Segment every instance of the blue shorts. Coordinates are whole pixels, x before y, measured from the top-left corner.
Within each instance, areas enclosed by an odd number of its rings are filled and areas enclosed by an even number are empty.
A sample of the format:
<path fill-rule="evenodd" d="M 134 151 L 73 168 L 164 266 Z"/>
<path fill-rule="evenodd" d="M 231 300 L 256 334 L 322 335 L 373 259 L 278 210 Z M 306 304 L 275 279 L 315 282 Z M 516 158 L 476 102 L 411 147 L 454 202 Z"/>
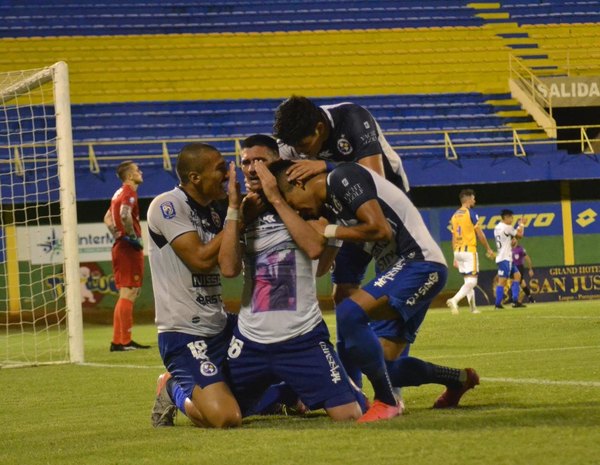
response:
<path fill-rule="evenodd" d="M 335 284 L 348 283 L 360 285 L 364 278 L 368 265 L 373 257 L 370 254 L 363 250 L 362 245 L 350 242 L 344 242 L 337 255 L 335 261 L 335 265 L 331 275 L 332 282 Z"/>
<path fill-rule="evenodd" d="M 389 300 L 389 304 L 398 314 L 399 318 L 395 320 L 383 320 L 378 327 L 377 322 L 372 322 L 372 328 L 379 337 L 400 338 L 410 343 L 414 342 L 419 328 L 433 299 L 444 288 L 447 277 L 447 266 L 432 262 L 400 261 L 383 272 L 377 274 L 375 278 L 361 288 L 377 299 L 387 296 Z"/>
<path fill-rule="evenodd" d="M 515 264 L 508 260 L 505 260 L 497 263 L 498 269 L 498 276 L 502 278 L 506 278 L 510 277 L 515 273 L 519 271 Z"/>
<path fill-rule="evenodd" d="M 228 346 L 231 338 L 231 328 L 228 324 L 222 332 L 212 337 L 205 337 L 175 332 L 169 332 L 159 333 L 158 338 L 159 352 L 166 368 L 175 380 L 185 392 L 187 397 L 191 398 L 193 390 L 196 385 L 202 388 L 215 383 L 227 381 L 223 370 Z"/>
<path fill-rule="evenodd" d="M 311 332 L 284 342 L 268 344 L 257 343 L 242 336 L 236 327 L 228 352 L 228 367 L 231 387 L 244 415 L 251 411 L 269 386 L 284 381 L 295 392 L 306 406 L 311 409 L 330 408 L 354 402 L 356 398 L 355 392 L 329 339 L 329 332 L 325 323 L 321 322 Z"/>

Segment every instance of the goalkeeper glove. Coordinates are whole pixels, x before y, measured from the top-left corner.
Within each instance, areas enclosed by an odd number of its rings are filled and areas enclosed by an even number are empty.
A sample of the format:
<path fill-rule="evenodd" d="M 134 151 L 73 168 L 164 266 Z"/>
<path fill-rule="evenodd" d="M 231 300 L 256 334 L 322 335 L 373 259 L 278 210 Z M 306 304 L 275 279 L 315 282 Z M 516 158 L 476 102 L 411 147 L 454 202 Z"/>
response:
<path fill-rule="evenodd" d="M 142 250 L 143 248 L 142 238 L 133 235 L 131 236 L 124 236 L 123 239 L 127 242 L 133 247 L 137 250 Z"/>

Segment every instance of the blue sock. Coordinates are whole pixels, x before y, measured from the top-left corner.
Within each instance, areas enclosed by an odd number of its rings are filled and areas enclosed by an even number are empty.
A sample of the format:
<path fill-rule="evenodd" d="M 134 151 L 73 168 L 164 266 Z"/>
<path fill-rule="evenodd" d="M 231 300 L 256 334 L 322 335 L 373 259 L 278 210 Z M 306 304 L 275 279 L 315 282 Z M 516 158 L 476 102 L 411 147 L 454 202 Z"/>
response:
<path fill-rule="evenodd" d="M 175 380 L 172 378 L 167 381 L 167 391 L 174 403 L 181 412 L 186 415 L 185 409 L 184 404 L 185 406 L 185 400 L 187 399 L 187 395 Z"/>
<path fill-rule="evenodd" d="M 362 389 L 362 373 L 359 367 L 349 355 L 345 347 L 345 343 L 344 338 L 339 329 L 339 323 L 337 326 L 337 336 L 336 349 L 340 360 L 349 377 L 355 384 L 358 388 Z M 337 316 L 337 309 L 336 314 Z"/>
<path fill-rule="evenodd" d="M 502 303 L 502 302 L 504 295 L 504 286 L 500 285 L 499 284 L 496 288 L 496 297 L 495 304 L 496 306 L 500 306 Z"/>
<path fill-rule="evenodd" d="M 511 287 L 513 302 L 514 303 L 516 304 L 518 301 L 520 290 L 520 283 L 515 281 L 513 281 L 511 285 Z"/>
<path fill-rule="evenodd" d="M 375 398 L 388 405 L 396 405 L 396 401 L 387 372 L 381 346 L 377 337 L 368 324 L 369 320 L 367 315 L 362 308 L 348 297 L 337 308 L 337 321 L 340 334 L 342 334 L 348 356 L 352 358 L 369 380 L 373 386 Z"/>
<path fill-rule="evenodd" d="M 245 416 L 261 414 L 267 414 L 272 413 L 272 409 L 275 404 L 284 404 L 288 406 L 294 406 L 299 399 L 298 395 L 292 390 L 288 384 L 283 382 L 281 383 L 272 385 L 268 387 L 259 401 Z"/>
<path fill-rule="evenodd" d="M 460 380 L 461 374 L 461 370 L 437 365 L 412 357 L 402 357 L 394 361 L 386 361 L 387 367 L 393 387 L 419 386 L 425 384 L 441 384 L 451 388 L 459 388 L 463 385 Z"/>

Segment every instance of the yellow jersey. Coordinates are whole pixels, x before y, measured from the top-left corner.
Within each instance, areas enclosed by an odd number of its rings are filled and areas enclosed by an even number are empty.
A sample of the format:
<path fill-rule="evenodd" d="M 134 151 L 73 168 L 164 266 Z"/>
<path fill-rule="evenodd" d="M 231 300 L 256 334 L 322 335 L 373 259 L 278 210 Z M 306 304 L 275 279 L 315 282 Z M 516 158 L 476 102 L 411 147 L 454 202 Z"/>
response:
<path fill-rule="evenodd" d="M 450 221 L 451 225 L 454 244 L 454 251 L 471 252 L 476 252 L 477 248 L 477 237 L 474 229 L 477 227 L 478 217 L 474 211 L 465 207 L 460 207 L 453 215 Z"/>

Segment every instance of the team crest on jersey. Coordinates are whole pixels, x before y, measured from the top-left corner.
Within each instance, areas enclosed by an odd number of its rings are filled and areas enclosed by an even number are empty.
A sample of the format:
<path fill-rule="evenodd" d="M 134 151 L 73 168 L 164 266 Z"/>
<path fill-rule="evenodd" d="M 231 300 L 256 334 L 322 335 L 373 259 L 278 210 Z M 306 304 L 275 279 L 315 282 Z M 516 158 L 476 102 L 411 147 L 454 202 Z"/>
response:
<path fill-rule="evenodd" d="M 171 219 L 175 217 L 176 213 L 174 205 L 171 201 L 165 201 L 167 202 L 163 202 L 160 206 L 160 209 L 162 214 L 165 219 Z"/>
<path fill-rule="evenodd" d="M 353 149 L 352 145 L 350 143 L 346 138 L 343 137 L 338 140 L 337 145 L 338 150 L 344 155 L 348 155 L 352 153 Z"/>
<path fill-rule="evenodd" d="M 213 363 L 209 361 L 204 361 L 200 366 L 200 371 L 203 376 L 213 376 L 217 374 L 218 370 L 216 366 Z"/>
<path fill-rule="evenodd" d="M 213 223 L 217 228 L 220 228 L 221 226 L 221 219 L 219 215 L 215 210 L 211 211 L 211 215 Z"/>

